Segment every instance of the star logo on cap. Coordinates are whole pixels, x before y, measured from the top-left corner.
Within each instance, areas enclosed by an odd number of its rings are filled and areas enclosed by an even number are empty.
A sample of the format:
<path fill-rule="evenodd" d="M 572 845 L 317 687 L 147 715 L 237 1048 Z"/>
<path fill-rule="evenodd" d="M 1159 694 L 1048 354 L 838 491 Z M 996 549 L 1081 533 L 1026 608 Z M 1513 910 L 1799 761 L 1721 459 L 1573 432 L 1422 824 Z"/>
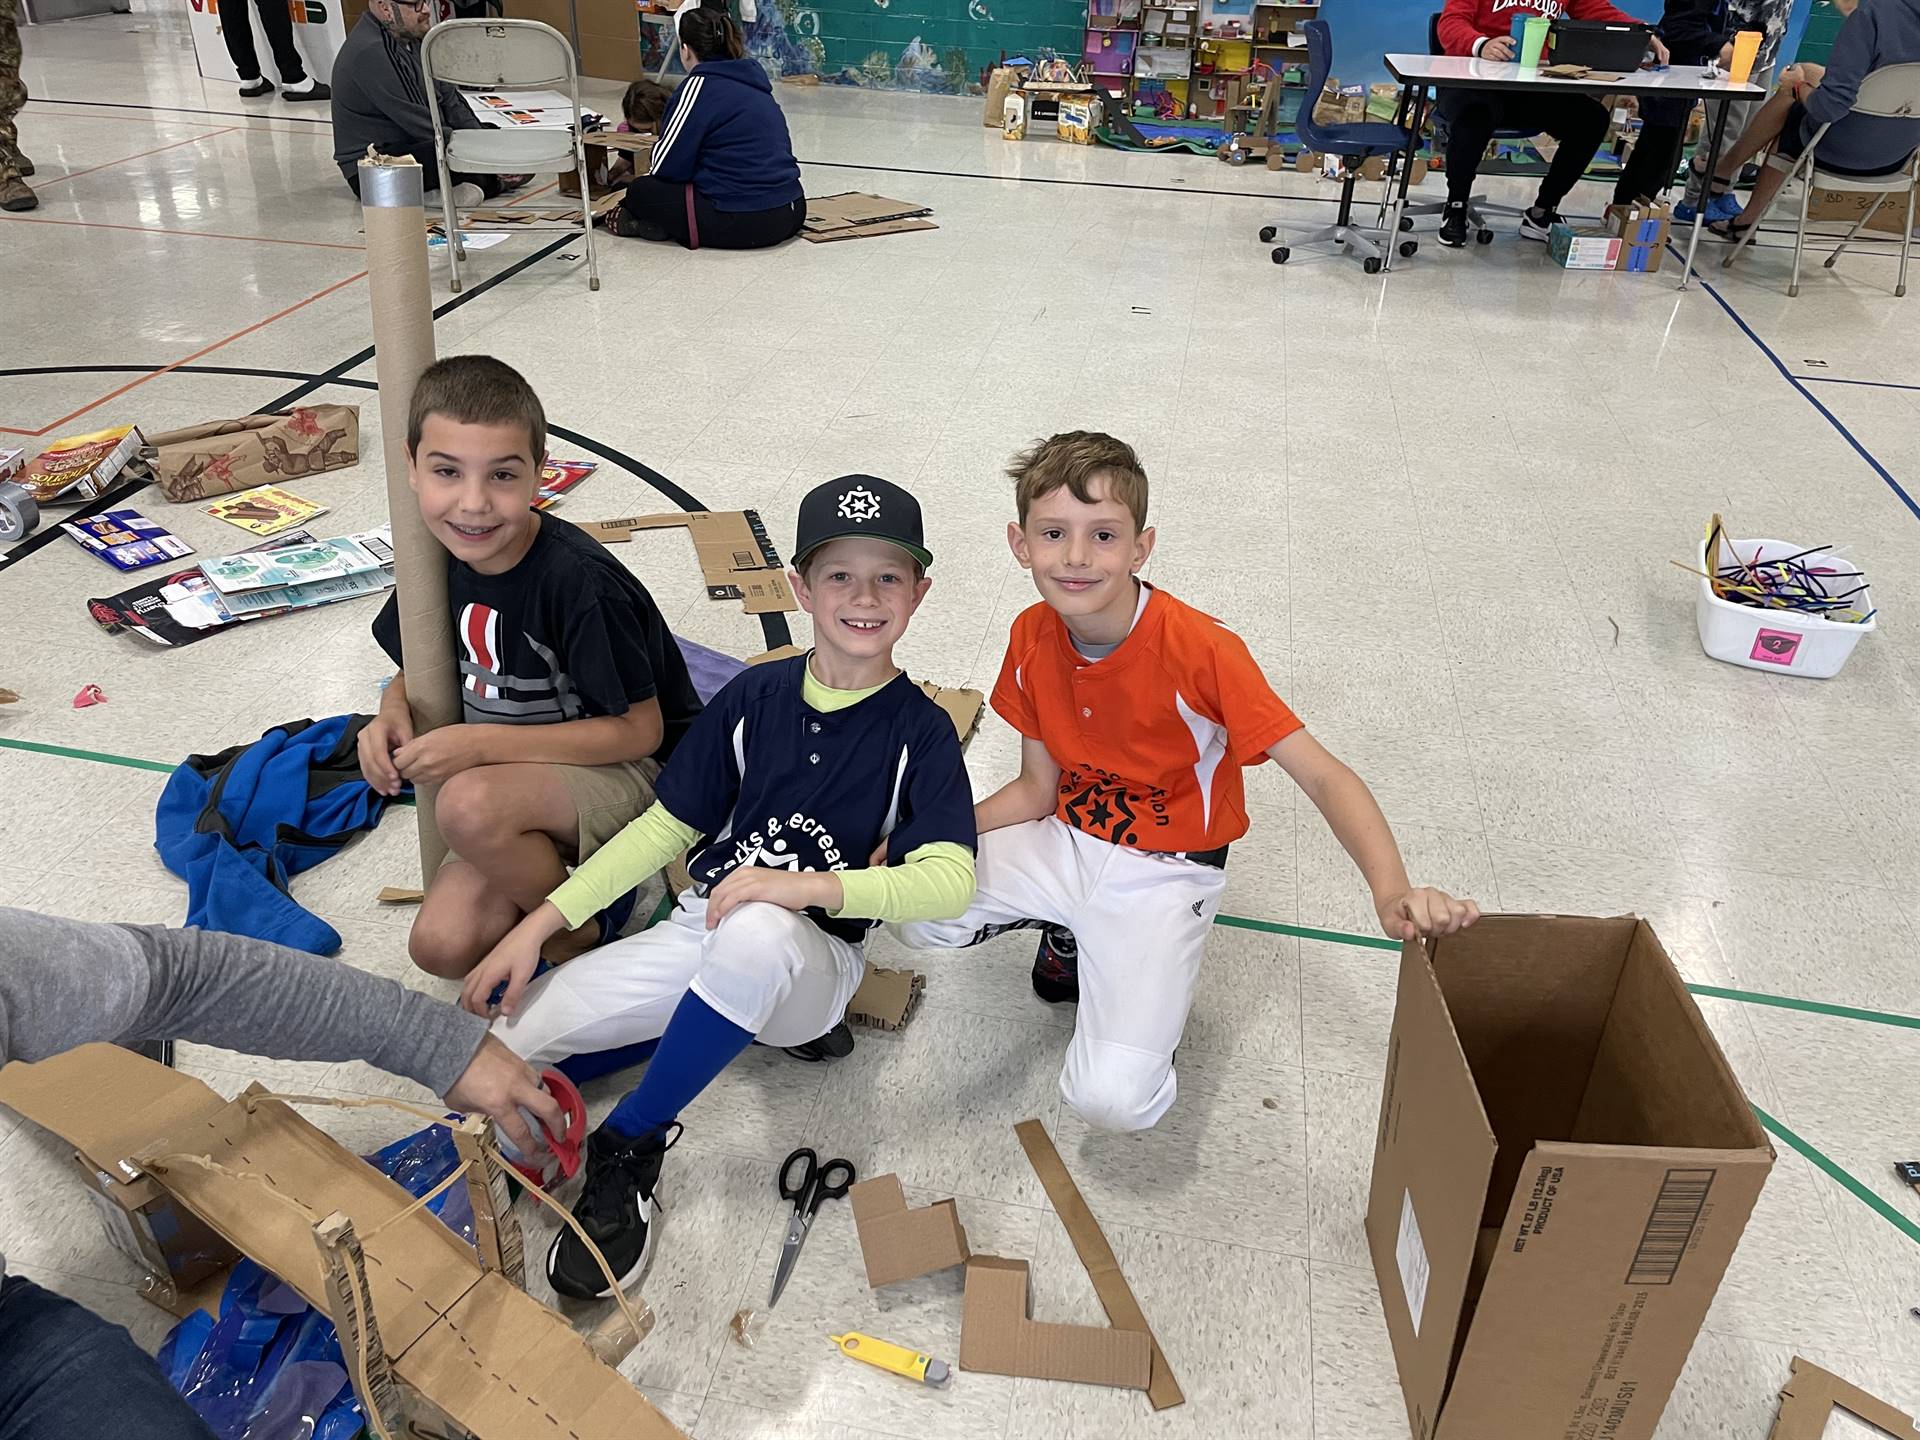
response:
<path fill-rule="evenodd" d="M 880 513 L 880 501 L 877 495 L 863 487 L 857 487 L 841 495 L 838 502 L 838 512 L 841 517 L 859 523 L 877 519 Z"/>

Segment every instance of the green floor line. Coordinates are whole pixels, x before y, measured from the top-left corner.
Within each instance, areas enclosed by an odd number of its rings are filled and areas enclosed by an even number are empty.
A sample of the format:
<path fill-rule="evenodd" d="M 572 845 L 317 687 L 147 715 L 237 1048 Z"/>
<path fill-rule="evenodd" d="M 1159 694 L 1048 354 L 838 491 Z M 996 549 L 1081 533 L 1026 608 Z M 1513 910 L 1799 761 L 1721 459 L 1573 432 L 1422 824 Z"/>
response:
<path fill-rule="evenodd" d="M 1733 1000 L 1748 1004 L 1789 1009 L 1863 1022 L 1920 1030 L 1920 1017 L 1782 996 L 1713 986 L 1688 984 L 1688 988 L 1694 995 Z"/>
<path fill-rule="evenodd" d="M 96 762 L 169 774 L 177 768 L 177 763 L 165 763 L 63 746 L 0 737 L 0 748 Z"/>
<path fill-rule="evenodd" d="M 1214 921 L 1216 925 L 1360 947 L 1399 951 L 1401 944 L 1384 937 L 1374 937 L 1223 914 L 1217 914 Z"/>
<path fill-rule="evenodd" d="M 1753 1105 L 1754 1112 L 1765 1128 L 1869 1207 L 1911 1240 L 1920 1244 L 1920 1226 L 1847 1170 L 1759 1107 Z"/>

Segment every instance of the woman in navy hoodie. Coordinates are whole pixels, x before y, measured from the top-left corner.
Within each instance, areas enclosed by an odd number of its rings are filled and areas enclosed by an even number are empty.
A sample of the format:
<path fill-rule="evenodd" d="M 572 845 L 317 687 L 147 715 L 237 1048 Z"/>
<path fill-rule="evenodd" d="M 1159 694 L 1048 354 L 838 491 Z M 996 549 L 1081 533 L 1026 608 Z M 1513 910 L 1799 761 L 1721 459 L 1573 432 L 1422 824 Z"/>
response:
<path fill-rule="evenodd" d="M 724 10 L 704 6 L 681 15 L 678 28 L 687 75 L 668 106 L 651 159 L 651 172 L 630 182 L 621 206 L 609 215 L 608 224 L 617 234 L 655 240 L 671 239 L 688 248 L 754 249 L 776 245 L 799 233 L 805 218 L 805 198 L 785 119 L 761 65 L 746 58 L 741 33 Z"/>

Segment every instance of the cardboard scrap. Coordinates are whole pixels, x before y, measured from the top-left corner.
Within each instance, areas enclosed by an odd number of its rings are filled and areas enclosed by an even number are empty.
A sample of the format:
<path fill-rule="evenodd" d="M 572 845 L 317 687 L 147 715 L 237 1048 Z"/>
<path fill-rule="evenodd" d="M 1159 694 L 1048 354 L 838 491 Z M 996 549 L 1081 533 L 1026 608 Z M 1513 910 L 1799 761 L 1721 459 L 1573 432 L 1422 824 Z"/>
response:
<path fill-rule="evenodd" d="M 577 207 L 562 210 L 550 209 L 486 208 L 467 211 L 459 218 L 462 231 L 489 229 L 528 227 L 536 224 L 565 225 L 580 224 L 583 212 Z M 624 187 L 592 199 L 588 207 L 593 218 L 598 219 L 619 205 L 624 196 Z M 426 227 L 429 234 L 444 234 L 443 222 L 434 211 L 430 211 Z"/>
<path fill-rule="evenodd" d="M 581 525 L 588 534 L 605 545 L 630 542 L 634 531 L 685 527 L 692 538 L 710 599 L 740 599 L 745 613 L 793 612 L 798 608 L 787 581 L 785 568 L 757 511 L 749 510 L 719 512 L 674 512 L 621 517 Z"/>
<path fill-rule="evenodd" d="M 845 192 L 837 195 L 807 198 L 807 218 L 802 233 L 807 240 L 818 243 L 939 228 L 931 221 L 923 218 L 931 213 L 931 207 L 895 200 L 863 192 Z"/>
<path fill-rule="evenodd" d="M 925 977 L 921 972 L 869 966 L 847 1007 L 844 1018 L 849 1025 L 891 1032 L 903 1029 L 917 1009 L 925 988 Z"/>
<path fill-rule="evenodd" d="M 378 903 L 385 905 L 415 905 L 423 903 L 425 891 L 419 888 L 387 886 L 380 890 L 376 898 Z"/>
<path fill-rule="evenodd" d="M 1154 1351 L 1150 1334 L 1140 1330 L 1034 1322 L 1029 1316 L 1029 1265 L 1023 1260 L 977 1255 L 967 1261 L 959 1365 L 969 1371 L 1147 1390 Z"/>
<path fill-rule="evenodd" d="M 0 704 L 17 703 L 20 698 L 18 694 L 8 689 L 0 688 Z"/>
<path fill-rule="evenodd" d="M 531 1432 L 673 1440 L 679 1432 L 557 1315 L 495 1271 L 484 1271 L 471 1248 L 398 1186 L 279 1101 L 260 1100 L 257 1084 L 230 1103 L 201 1082 L 111 1044 L 90 1044 L 37 1063 L 12 1062 L 0 1071 L 0 1101 L 68 1139 L 95 1169 L 128 1186 L 144 1185 L 291 1285 L 310 1304 L 332 1314 L 315 1230 L 336 1211 L 352 1220 L 366 1259 L 366 1291 L 392 1374 L 458 1426 L 484 1440 L 517 1440 Z M 220 1168 L 166 1156 L 212 1156 Z"/>
<path fill-rule="evenodd" d="M 1781 1406 L 1769 1440 L 1821 1440 L 1833 1410 L 1837 1407 L 1899 1440 L 1916 1440 L 1920 1435 L 1920 1427 L 1910 1415 L 1796 1354 L 1791 1361 L 1791 1377 L 1780 1393 Z"/>
<path fill-rule="evenodd" d="M 893 1173 L 855 1184 L 849 1194 L 870 1288 L 877 1288 L 966 1263 L 970 1255 L 966 1234 L 958 1218 L 955 1200 L 947 1199 L 914 1210 L 907 1207 L 901 1180 Z"/>
<path fill-rule="evenodd" d="M 1031 1163 L 1068 1235 L 1116 1332 L 1139 1332 L 1146 1337 L 1151 1352 L 1151 1377 L 1144 1387 L 1156 1412 L 1183 1403 L 1185 1398 L 1156 1339 L 1121 1270 L 1109 1244 L 1063 1163 L 1041 1120 L 1029 1118 L 1014 1127 Z M 963 1328 L 963 1368 L 965 1360 L 966 1335 Z"/>

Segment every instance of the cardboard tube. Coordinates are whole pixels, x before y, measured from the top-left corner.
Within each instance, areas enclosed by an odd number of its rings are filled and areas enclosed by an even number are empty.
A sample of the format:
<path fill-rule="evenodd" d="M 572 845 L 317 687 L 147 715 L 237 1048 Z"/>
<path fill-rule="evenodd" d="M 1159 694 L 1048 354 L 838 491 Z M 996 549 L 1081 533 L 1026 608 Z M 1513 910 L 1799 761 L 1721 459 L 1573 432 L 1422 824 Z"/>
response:
<path fill-rule="evenodd" d="M 405 443 L 410 405 L 418 378 L 436 358 L 424 210 L 424 171 L 413 159 L 370 155 L 358 165 L 390 519 L 393 539 L 404 674 L 416 734 L 458 721 L 461 711 L 447 594 L 448 553 L 426 528 L 410 487 Z M 434 817 L 435 786 L 416 786 L 423 885 L 430 884 L 447 851 Z"/>

